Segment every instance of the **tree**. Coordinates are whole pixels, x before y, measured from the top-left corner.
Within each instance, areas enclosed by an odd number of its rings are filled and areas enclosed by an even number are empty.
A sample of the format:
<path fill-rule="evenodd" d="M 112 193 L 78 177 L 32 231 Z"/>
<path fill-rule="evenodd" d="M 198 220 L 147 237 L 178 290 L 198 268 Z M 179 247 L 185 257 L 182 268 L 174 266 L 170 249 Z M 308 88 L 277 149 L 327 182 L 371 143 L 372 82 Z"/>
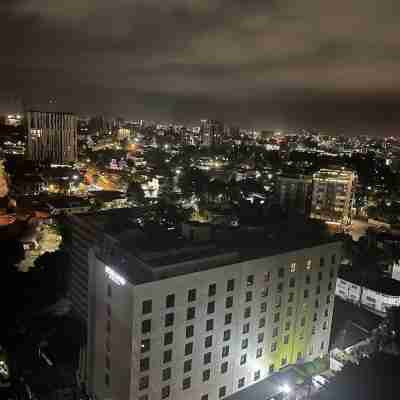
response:
<path fill-rule="evenodd" d="M 141 186 L 138 182 L 133 181 L 129 183 L 127 190 L 127 194 L 129 199 L 137 204 L 143 204 L 145 200 L 145 195 L 143 190 Z"/>

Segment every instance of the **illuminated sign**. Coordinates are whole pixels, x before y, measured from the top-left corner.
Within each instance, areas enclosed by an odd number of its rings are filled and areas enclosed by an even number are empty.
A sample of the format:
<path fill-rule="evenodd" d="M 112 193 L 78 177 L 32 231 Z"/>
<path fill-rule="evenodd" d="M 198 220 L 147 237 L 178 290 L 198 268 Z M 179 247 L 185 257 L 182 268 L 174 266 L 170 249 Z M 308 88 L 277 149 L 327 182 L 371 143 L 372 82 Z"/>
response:
<path fill-rule="evenodd" d="M 126 283 L 126 279 L 124 278 L 108 266 L 105 266 L 105 272 L 108 278 L 112 281 L 119 286 L 124 286 Z"/>

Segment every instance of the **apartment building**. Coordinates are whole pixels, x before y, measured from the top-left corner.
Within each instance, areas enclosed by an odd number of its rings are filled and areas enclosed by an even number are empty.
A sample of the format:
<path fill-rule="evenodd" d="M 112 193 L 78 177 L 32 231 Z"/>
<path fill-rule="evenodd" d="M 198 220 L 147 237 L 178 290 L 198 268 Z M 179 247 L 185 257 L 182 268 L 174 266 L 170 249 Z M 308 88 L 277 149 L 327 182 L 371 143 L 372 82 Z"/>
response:
<path fill-rule="evenodd" d="M 312 360 L 328 352 L 337 271 L 342 251 L 341 242 L 318 240 L 305 242 L 303 237 L 298 243 L 269 243 L 262 234 L 258 240 L 252 232 L 241 232 L 224 241 L 212 230 L 208 241 L 204 234 L 204 226 L 199 243 L 187 238 L 197 237 L 194 225 L 182 231 L 188 233 L 185 239 L 172 238 L 170 234 L 158 236 L 135 229 L 106 235 L 89 251 L 88 387 L 97 399 L 132 400 L 188 399 L 205 400 L 221 399 L 248 386 L 290 364 Z"/>

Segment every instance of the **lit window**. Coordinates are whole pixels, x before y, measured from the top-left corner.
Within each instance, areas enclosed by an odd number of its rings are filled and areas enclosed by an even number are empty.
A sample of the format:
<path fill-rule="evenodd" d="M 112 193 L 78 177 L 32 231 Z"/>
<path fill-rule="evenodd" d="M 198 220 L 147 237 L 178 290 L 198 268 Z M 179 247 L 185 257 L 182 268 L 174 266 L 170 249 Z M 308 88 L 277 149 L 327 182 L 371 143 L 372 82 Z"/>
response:
<path fill-rule="evenodd" d="M 292 264 L 291 262 L 290 268 L 290 272 L 292 273 L 296 272 L 296 264 L 294 261 Z"/>

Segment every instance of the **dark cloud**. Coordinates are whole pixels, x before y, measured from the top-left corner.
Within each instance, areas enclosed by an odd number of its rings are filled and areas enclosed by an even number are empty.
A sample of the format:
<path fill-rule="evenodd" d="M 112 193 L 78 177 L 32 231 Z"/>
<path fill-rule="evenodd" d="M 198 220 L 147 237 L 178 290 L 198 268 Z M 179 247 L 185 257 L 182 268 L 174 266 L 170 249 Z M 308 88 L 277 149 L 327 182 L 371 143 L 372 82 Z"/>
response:
<path fill-rule="evenodd" d="M 110 112 L 128 116 L 193 121 L 209 115 L 245 125 L 288 127 L 313 124 L 323 127 L 353 130 L 369 128 L 379 132 L 395 130 L 398 120 L 395 111 L 400 102 L 400 61 L 398 16 L 400 12 L 400 2 L 388 0 L 271 0 L 95 0 L 2 0 L 0 4 L 1 34 L 0 82 L 2 89 L 2 99 L 19 97 L 28 102 L 40 102 L 49 97 L 56 97 L 60 103 L 79 112 Z"/>

